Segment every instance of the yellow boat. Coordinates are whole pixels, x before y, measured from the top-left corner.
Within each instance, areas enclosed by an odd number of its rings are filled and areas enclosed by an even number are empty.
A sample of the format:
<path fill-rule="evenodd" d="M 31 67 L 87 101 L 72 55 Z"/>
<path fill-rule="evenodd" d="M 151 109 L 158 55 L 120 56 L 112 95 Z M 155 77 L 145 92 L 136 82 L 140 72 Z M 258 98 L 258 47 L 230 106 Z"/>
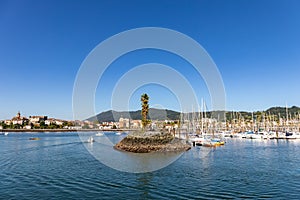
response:
<path fill-rule="evenodd" d="M 217 147 L 225 144 L 225 142 L 223 141 L 210 141 L 206 142 L 203 142 L 202 146 L 209 147 Z"/>
<path fill-rule="evenodd" d="M 33 138 L 29 138 L 29 140 L 40 140 L 40 138 L 34 137 Z"/>

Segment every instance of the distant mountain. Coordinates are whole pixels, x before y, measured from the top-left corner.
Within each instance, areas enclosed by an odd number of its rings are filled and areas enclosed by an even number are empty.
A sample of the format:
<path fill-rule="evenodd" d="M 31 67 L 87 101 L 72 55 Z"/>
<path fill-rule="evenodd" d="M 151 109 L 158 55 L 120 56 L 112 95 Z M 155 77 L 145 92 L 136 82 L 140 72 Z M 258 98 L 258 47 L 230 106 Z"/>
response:
<path fill-rule="evenodd" d="M 300 114 L 300 107 L 294 106 L 293 106 L 287 109 L 286 111 L 286 108 L 287 107 L 272 107 L 264 111 L 257 111 L 253 112 L 253 115 L 254 119 L 261 120 L 262 120 L 263 116 L 270 116 L 270 115 L 275 117 L 275 120 L 278 120 L 280 116 L 280 118 L 286 118 L 286 112 L 287 110 L 288 111 L 289 117 L 294 117 Z M 242 117 L 246 120 L 251 120 L 252 118 L 252 112 L 244 112 L 246 111 L 234 112 L 231 111 L 226 113 L 227 120 L 231 120 L 234 118 L 238 118 Z"/>
<path fill-rule="evenodd" d="M 103 112 L 87 119 L 89 121 L 110 122 L 118 121 L 121 117 L 125 118 L 129 118 L 133 120 L 141 120 L 141 110 L 133 111 L 125 112 L 127 111 L 116 111 L 108 110 L 110 111 Z M 180 112 L 164 109 L 160 109 L 150 108 L 149 111 L 148 118 L 152 120 L 180 120 Z M 254 117 L 261 115 L 264 113 L 267 115 L 279 115 L 279 113 L 281 117 L 286 117 L 286 107 L 272 107 L 264 111 L 259 111 L 253 112 Z M 227 120 L 230 120 L 234 118 L 241 117 L 248 120 L 252 119 L 252 112 L 248 112 L 242 111 L 237 112 L 227 111 L 226 116 Z M 300 114 L 300 107 L 294 106 L 288 109 L 289 115 L 295 116 L 296 114 Z M 215 111 L 213 117 L 216 118 L 221 117 L 225 114 L 220 111 Z M 207 112 L 205 117 L 211 118 L 211 112 Z M 189 113 L 189 118 L 192 119 L 192 113 Z M 199 116 L 199 113 L 195 113 L 194 116 Z M 238 117 L 237 114 L 235 114 L 238 113 Z"/>
<path fill-rule="evenodd" d="M 141 118 L 141 110 L 133 111 L 125 112 L 127 111 L 120 111 L 122 112 L 110 110 L 109 111 L 103 112 L 95 116 L 91 117 L 86 120 L 91 121 L 107 122 L 112 121 L 112 122 L 117 121 L 122 117 L 125 118 L 129 118 L 133 120 L 140 120 Z M 178 120 L 180 117 L 180 113 L 175 111 L 165 109 L 161 109 L 149 108 L 148 118 L 152 120 L 167 120 L 165 119 L 172 120 Z"/>
<path fill-rule="evenodd" d="M 284 107 L 272 107 L 265 111 L 266 114 L 277 115 L 280 113 L 281 118 L 282 117 L 286 117 L 286 108 Z M 291 116 L 298 114 L 296 113 L 300 114 L 300 107 L 294 106 L 290 108 L 288 108 L 288 111 L 289 115 L 293 115 Z"/>

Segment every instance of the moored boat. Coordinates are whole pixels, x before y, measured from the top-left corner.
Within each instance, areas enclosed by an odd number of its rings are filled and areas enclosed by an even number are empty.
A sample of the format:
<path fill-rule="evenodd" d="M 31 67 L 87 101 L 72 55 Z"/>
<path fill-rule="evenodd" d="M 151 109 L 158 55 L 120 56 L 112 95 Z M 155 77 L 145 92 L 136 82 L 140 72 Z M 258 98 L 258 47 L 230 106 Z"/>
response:
<path fill-rule="evenodd" d="M 249 139 L 262 139 L 262 135 L 255 133 L 252 131 L 246 133 L 246 138 Z"/>
<path fill-rule="evenodd" d="M 288 139 L 297 139 L 293 132 L 286 132 L 285 138 Z"/>
<path fill-rule="evenodd" d="M 33 137 L 29 138 L 29 140 L 40 140 L 40 138 L 36 137 Z"/>
<path fill-rule="evenodd" d="M 189 142 L 193 144 L 195 147 L 195 145 L 199 145 L 202 146 L 202 144 L 205 140 L 203 136 L 197 135 L 190 135 L 189 138 Z"/>
<path fill-rule="evenodd" d="M 202 146 L 209 147 L 215 147 L 220 146 L 225 144 L 225 141 L 224 141 L 219 138 L 212 138 L 210 139 L 206 139 L 202 142 Z"/>
<path fill-rule="evenodd" d="M 103 136 L 105 134 L 101 132 L 99 132 L 94 135 L 96 136 Z"/>
<path fill-rule="evenodd" d="M 92 136 L 88 138 L 90 139 L 87 140 L 88 143 L 92 143 L 95 142 L 94 138 Z"/>

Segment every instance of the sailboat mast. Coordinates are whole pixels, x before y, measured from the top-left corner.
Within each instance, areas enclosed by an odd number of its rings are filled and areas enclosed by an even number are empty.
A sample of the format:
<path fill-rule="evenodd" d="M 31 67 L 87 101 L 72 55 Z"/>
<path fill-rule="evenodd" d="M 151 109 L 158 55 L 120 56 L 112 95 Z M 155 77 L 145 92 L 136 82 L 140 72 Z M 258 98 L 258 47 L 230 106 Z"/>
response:
<path fill-rule="evenodd" d="M 288 111 L 287 102 L 286 105 L 286 127 L 285 128 L 287 132 L 288 130 L 289 124 L 289 120 Z"/>
<path fill-rule="evenodd" d="M 203 114 L 204 110 L 203 99 L 201 99 L 201 108 L 202 106 L 201 111 L 201 132 L 204 133 L 204 129 L 203 118 L 204 112 Z"/>

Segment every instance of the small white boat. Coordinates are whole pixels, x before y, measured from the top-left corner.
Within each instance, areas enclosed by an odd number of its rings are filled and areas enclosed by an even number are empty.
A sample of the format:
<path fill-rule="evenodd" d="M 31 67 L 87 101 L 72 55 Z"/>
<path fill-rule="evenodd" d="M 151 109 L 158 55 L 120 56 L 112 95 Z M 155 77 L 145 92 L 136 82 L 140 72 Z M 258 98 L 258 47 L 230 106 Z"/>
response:
<path fill-rule="evenodd" d="M 242 139 L 246 138 L 246 134 L 248 134 L 246 132 L 242 132 L 240 133 L 235 133 L 231 136 L 234 138 Z"/>
<path fill-rule="evenodd" d="M 246 134 L 246 139 L 262 139 L 263 138 L 262 135 L 255 133 L 252 131 L 248 132 Z"/>
<path fill-rule="evenodd" d="M 222 138 L 227 137 L 232 137 L 232 135 L 231 131 L 224 131 L 220 133 L 222 137 Z"/>
<path fill-rule="evenodd" d="M 90 139 L 87 140 L 88 143 L 92 143 L 95 142 L 94 138 L 92 136 L 88 138 Z"/>
<path fill-rule="evenodd" d="M 296 138 L 296 139 L 300 139 L 300 132 L 295 132 L 294 134 Z"/>
<path fill-rule="evenodd" d="M 278 135 L 276 139 L 286 139 L 286 133 L 284 132 L 279 132 L 277 133 Z"/>
<path fill-rule="evenodd" d="M 121 135 L 123 133 L 119 132 L 116 132 L 115 135 Z"/>
<path fill-rule="evenodd" d="M 202 145 L 202 143 L 206 141 L 203 136 L 195 135 L 190 135 L 189 138 L 189 142 L 193 144 L 194 145 Z"/>
<path fill-rule="evenodd" d="M 9 133 L 8 132 L 4 132 L 4 134 L 6 137 Z"/>
<path fill-rule="evenodd" d="M 276 132 L 274 131 L 269 131 L 268 135 L 268 139 L 275 139 L 276 137 Z"/>
<path fill-rule="evenodd" d="M 94 135 L 96 136 L 103 136 L 105 134 L 103 133 L 99 132 Z"/>
<path fill-rule="evenodd" d="M 265 131 L 260 131 L 259 133 L 258 131 L 258 135 L 261 137 L 259 138 L 256 139 L 269 139 L 268 135 L 269 133 Z"/>
<path fill-rule="evenodd" d="M 297 139 L 297 138 L 293 132 L 286 132 L 286 139 Z"/>

